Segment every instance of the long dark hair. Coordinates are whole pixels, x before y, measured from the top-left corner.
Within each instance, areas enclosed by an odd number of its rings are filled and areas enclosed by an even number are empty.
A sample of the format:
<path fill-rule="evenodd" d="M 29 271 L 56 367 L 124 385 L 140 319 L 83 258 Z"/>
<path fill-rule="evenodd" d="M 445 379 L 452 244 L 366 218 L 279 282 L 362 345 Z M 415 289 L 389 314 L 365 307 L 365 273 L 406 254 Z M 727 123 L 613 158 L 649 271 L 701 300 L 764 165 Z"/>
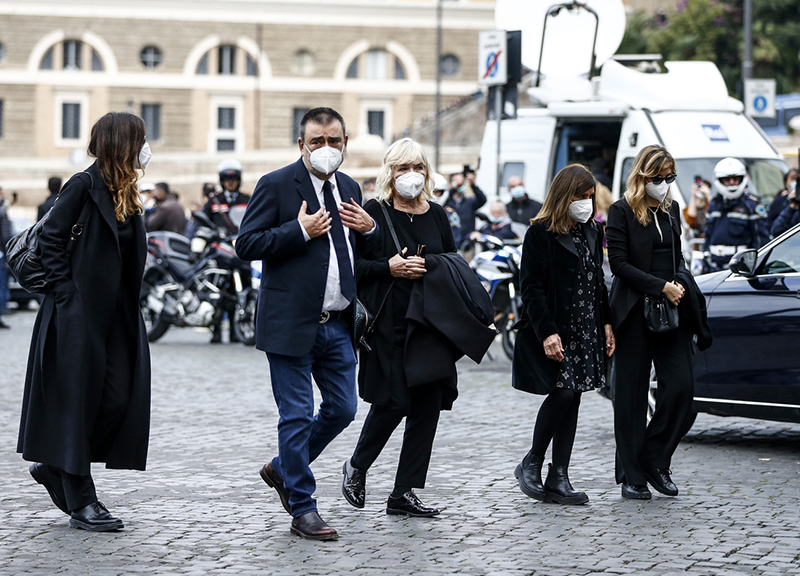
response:
<path fill-rule="evenodd" d="M 574 221 L 569 215 L 569 206 L 575 196 L 582 194 L 591 188 L 596 186 L 595 180 L 591 172 L 581 164 L 572 164 L 560 170 L 553 180 L 543 206 L 531 223 L 541 221 L 547 223 L 547 231 L 559 234 L 564 234 L 568 233 Z M 593 195 L 592 200 L 593 209 L 591 219 L 595 216 L 597 211 L 595 197 Z"/>
<path fill-rule="evenodd" d="M 115 216 L 118 221 L 124 221 L 126 217 L 136 214 L 141 214 L 143 210 L 137 187 L 138 174 L 136 169 L 139 153 L 145 141 L 145 125 L 143 120 L 137 116 L 126 112 L 111 112 L 100 118 L 92 127 L 88 153 L 97 159 L 97 164 L 105 183 L 111 191 L 115 207 Z"/>

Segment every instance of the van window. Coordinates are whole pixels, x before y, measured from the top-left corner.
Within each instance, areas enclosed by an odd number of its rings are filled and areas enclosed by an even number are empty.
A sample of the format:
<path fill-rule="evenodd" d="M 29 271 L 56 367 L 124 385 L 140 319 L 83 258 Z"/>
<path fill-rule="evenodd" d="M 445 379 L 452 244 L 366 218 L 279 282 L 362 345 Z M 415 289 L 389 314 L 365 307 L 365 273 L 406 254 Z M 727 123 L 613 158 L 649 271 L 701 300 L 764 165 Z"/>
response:
<path fill-rule="evenodd" d="M 523 162 L 506 162 L 503 167 L 502 182 L 502 187 L 507 187 L 509 179 L 514 176 L 520 177 L 524 183 L 525 165 Z"/>
<path fill-rule="evenodd" d="M 593 121 L 584 119 L 568 120 L 560 119 L 557 127 L 555 149 L 555 157 L 551 179 L 562 169 L 571 164 L 582 164 L 590 170 L 598 181 L 610 188 L 612 180 L 621 129 L 621 120 L 607 121 Z"/>

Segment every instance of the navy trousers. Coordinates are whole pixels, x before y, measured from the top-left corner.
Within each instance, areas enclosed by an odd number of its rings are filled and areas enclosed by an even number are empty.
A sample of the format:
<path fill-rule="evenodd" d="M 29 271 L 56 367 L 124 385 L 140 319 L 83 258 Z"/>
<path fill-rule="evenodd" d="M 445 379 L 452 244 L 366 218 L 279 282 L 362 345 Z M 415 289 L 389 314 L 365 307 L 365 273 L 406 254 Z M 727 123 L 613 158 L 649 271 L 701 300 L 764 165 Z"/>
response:
<path fill-rule="evenodd" d="M 308 354 L 298 357 L 268 353 L 273 392 L 279 413 L 278 435 L 279 455 L 272 460 L 274 470 L 283 477 L 284 486 L 288 489 L 292 516 L 297 517 L 316 510 L 316 502 L 312 497 L 316 487 L 314 476 L 309 466 L 332 440 L 354 420 L 357 407 L 357 399 L 355 379 L 356 359 L 347 324 L 340 320 L 332 320 L 324 324 L 320 324 L 314 346 Z M 314 415 L 314 400 L 312 376 L 323 398 L 318 412 Z"/>

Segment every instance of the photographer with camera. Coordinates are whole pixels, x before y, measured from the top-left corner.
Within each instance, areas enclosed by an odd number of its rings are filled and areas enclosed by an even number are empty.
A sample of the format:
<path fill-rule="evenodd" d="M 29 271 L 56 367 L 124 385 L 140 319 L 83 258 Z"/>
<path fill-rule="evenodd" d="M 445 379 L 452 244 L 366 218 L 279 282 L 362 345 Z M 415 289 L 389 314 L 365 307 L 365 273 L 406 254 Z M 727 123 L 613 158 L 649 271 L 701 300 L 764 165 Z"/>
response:
<path fill-rule="evenodd" d="M 781 211 L 775 220 L 770 231 L 773 237 L 776 237 L 800 222 L 800 200 L 796 195 L 796 190 L 792 190 L 788 195 L 785 206 Z"/>

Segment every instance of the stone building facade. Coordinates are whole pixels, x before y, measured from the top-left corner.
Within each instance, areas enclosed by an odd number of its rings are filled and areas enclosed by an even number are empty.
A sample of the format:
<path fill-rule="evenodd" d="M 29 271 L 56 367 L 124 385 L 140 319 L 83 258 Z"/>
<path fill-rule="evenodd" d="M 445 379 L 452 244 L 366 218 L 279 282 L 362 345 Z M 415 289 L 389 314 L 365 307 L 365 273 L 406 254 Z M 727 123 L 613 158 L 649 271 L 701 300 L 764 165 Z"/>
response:
<path fill-rule="evenodd" d="M 107 111 L 128 110 L 145 118 L 154 159 L 152 177 L 195 184 L 211 178 L 217 162 L 231 156 L 242 159 L 252 178 L 297 156 L 297 123 L 306 109 L 324 104 L 338 109 L 348 122 L 350 166 L 373 166 L 388 141 L 434 110 L 436 79 L 436 0 L 24 0 L 0 0 L 0 186 L 39 190 L 50 171 L 67 174 L 90 162 L 84 155 L 91 125 Z M 477 91 L 478 31 L 494 26 L 494 0 L 443 0 L 441 104 Z"/>

